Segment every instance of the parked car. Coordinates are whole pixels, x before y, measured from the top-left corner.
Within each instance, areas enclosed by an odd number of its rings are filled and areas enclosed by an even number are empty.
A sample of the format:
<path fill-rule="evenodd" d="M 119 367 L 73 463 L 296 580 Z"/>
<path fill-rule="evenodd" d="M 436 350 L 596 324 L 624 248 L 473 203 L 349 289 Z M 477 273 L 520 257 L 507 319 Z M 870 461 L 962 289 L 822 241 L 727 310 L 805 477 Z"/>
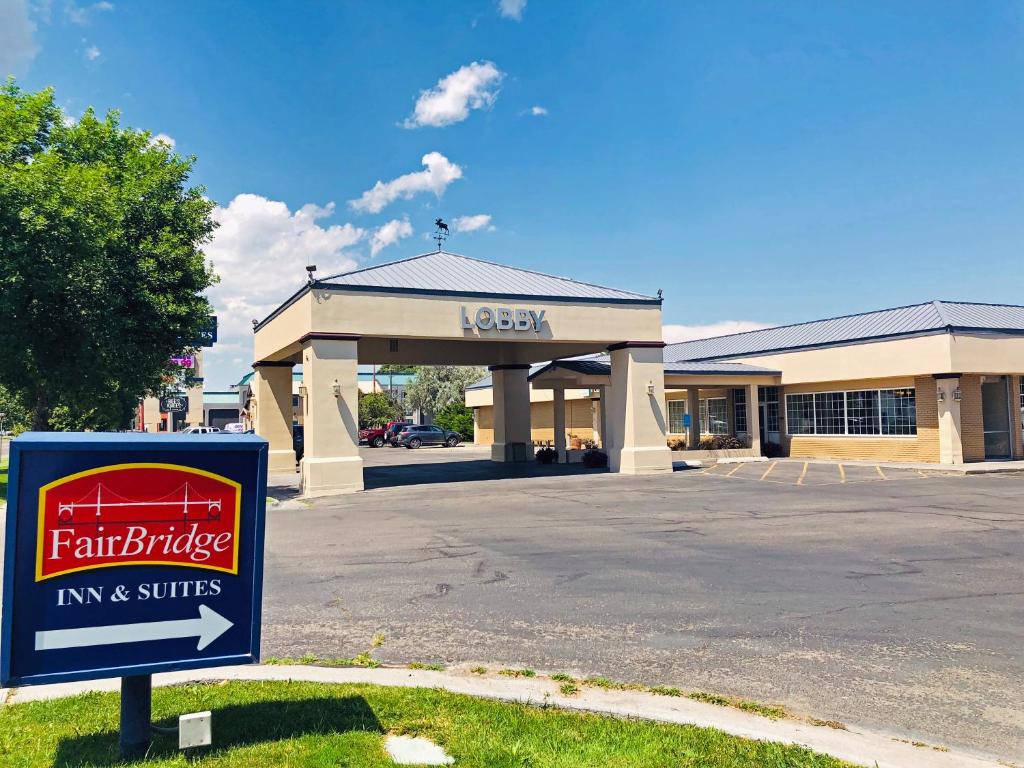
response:
<path fill-rule="evenodd" d="M 392 441 L 392 445 L 402 446 L 411 449 L 415 449 L 425 445 L 433 445 L 453 447 L 459 444 L 461 437 L 458 432 L 446 431 L 439 427 L 431 425 L 408 425 L 402 429 Z"/>
<path fill-rule="evenodd" d="M 182 431 L 182 434 L 206 434 L 221 433 L 220 429 L 215 427 L 201 426 L 191 426 Z"/>
<path fill-rule="evenodd" d="M 371 428 L 361 429 L 358 434 L 360 443 L 365 443 L 372 447 L 382 447 L 386 441 L 386 427 L 373 427 Z"/>
<path fill-rule="evenodd" d="M 240 423 L 229 423 L 224 426 L 224 432 L 228 433 L 237 434 L 241 434 L 245 432 L 244 424 Z"/>

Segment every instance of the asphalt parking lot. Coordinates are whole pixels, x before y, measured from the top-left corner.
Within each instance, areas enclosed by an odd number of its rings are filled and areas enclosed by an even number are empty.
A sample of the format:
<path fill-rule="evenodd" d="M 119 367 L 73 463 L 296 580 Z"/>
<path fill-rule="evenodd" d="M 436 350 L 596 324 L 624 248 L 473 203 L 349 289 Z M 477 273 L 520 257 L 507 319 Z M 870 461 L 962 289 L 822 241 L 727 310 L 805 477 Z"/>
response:
<path fill-rule="evenodd" d="M 686 687 L 783 704 L 795 711 L 940 745 L 957 746 L 1020 762 L 1024 753 L 1024 649 L 1024 475 L 952 476 L 874 468 L 780 462 L 729 465 L 656 477 L 630 477 L 593 472 L 550 475 L 533 465 L 518 470 L 529 476 L 487 480 L 487 452 L 461 449 L 366 449 L 368 492 L 307 503 L 291 502 L 269 512 L 263 656 L 349 656 L 367 649 L 378 630 L 388 638 L 376 654 L 384 660 L 515 665 Z M 430 477 L 450 482 L 413 485 Z"/>

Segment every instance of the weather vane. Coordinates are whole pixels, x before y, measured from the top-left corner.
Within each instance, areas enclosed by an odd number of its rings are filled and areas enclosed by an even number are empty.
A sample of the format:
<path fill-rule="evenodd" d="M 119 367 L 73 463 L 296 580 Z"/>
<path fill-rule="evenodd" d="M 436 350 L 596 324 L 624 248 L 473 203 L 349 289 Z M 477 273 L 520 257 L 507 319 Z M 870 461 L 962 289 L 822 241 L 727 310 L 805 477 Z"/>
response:
<path fill-rule="evenodd" d="M 438 250 L 440 253 L 442 244 L 449 237 L 449 227 L 440 217 L 435 220 L 436 233 L 431 237 L 436 241 Z"/>

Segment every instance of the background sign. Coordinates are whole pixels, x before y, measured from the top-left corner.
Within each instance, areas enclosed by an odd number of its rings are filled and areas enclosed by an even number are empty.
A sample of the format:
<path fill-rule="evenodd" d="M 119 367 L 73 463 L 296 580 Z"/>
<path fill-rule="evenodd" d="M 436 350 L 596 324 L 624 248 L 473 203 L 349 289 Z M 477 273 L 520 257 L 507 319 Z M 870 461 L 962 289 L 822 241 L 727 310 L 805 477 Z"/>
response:
<path fill-rule="evenodd" d="M 266 441 L 253 435 L 205 436 L 203 440 L 174 435 L 28 433 L 12 441 L 5 550 L 0 685 L 9 686 L 134 675 L 259 661 L 267 447 Z"/>
<path fill-rule="evenodd" d="M 189 407 L 189 398 L 184 395 L 172 395 L 161 397 L 159 401 L 160 411 L 164 413 L 183 413 L 188 411 Z"/>
<path fill-rule="evenodd" d="M 195 368 L 195 357 L 184 355 L 182 356 L 175 356 L 170 358 L 170 362 L 174 365 L 184 368 L 191 369 Z"/>
<path fill-rule="evenodd" d="M 198 336 L 187 346 L 202 347 L 212 347 L 217 341 L 218 322 L 216 316 L 211 316 L 206 325 L 200 332 Z"/>

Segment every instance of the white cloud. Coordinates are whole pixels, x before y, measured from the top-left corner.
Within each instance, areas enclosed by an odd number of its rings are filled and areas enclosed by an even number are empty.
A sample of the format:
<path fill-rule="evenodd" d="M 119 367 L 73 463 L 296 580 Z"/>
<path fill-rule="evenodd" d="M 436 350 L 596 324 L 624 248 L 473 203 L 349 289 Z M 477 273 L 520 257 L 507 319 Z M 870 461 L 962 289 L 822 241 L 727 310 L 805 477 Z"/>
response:
<path fill-rule="evenodd" d="M 88 60 L 92 61 L 100 57 L 101 53 L 100 49 L 94 45 L 87 48 L 85 52 L 85 56 Z"/>
<path fill-rule="evenodd" d="M 30 19 L 27 0 L 11 0 L 7 2 L 0 2 L 0 79 L 5 79 L 8 73 L 20 72 L 23 65 L 31 61 L 39 50 L 33 38 L 37 26 Z"/>
<path fill-rule="evenodd" d="M 713 337 L 762 329 L 770 326 L 759 322 L 742 320 L 728 320 L 704 325 L 663 325 L 663 338 L 665 342 L 672 343 Z"/>
<path fill-rule="evenodd" d="M 317 221 L 334 215 L 334 203 L 322 207 L 308 204 L 293 212 L 284 203 L 253 194 L 239 194 L 225 207 L 216 207 L 212 216 L 220 225 L 204 252 L 222 281 L 207 292 L 219 318 L 219 342 L 212 350 L 207 350 L 208 366 L 214 369 L 208 376 L 218 387 L 237 380 L 244 371 L 235 373 L 229 361 L 241 351 L 252 359 L 252 319 L 262 319 L 305 282 L 307 264 L 318 265 L 317 275 L 324 276 L 354 268 L 357 261 L 345 250 L 365 239 L 367 232 L 350 224 L 323 226 Z"/>
<path fill-rule="evenodd" d="M 421 92 L 415 106 L 413 115 L 401 124 L 408 129 L 426 126 L 441 127 L 466 120 L 470 110 L 492 106 L 497 96 L 496 88 L 504 76 L 492 62 L 472 62 L 441 79 L 434 88 Z"/>
<path fill-rule="evenodd" d="M 536 105 L 530 109 L 530 114 L 534 116 L 546 116 L 548 113 L 548 109 L 542 106 Z"/>
<path fill-rule="evenodd" d="M 96 12 L 108 12 L 114 10 L 114 5 L 105 0 L 86 6 L 79 6 L 73 0 L 69 0 L 65 5 L 65 16 L 70 23 L 82 26 L 86 25 L 89 21 L 92 14 Z"/>
<path fill-rule="evenodd" d="M 413 229 L 408 219 L 394 219 L 381 226 L 372 234 L 370 242 L 371 250 L 371 257 L 375 257 L 381 250 L 396 243 L 400 240 L 413 234 Z"/>
<path fill-rule="evenodd" d="M 378 213 L 386 206 L 397 199 L 409 199 L 420 193 L 429 191 L 440 197 L 451 183 L 462 177 L 462 169 L 438 152 L 431 152 L 423 156 L 421 161 L 426 170 L 409 173 L 387 182 L 379 181 L 369 190 L 363 192 L 359 199 L 349 201 L 350 208 L 361 212 Z"/>
<path fill-rule="evenodd" d="M 159 133 L 151 137 L 150 142 L 150 146 L 155 146 L 160 143 L 167 145 L 170 149 L 174 149 L 176 145 L 176 141 L 170 136 L 164 133 Z"/>
<path fill-rule="evenodd" d="M 522 14 L 527 4 L 527 0 L 499 0 L 498 6 L 501 16 L 519 21 L 522 19 Z"/>
<path fill-rule="evenodd" d="M 457 217 L 453 221 L 453 225 L 456 232 L 471 232 L 483 229 L 490 231 L 494 231 L 495 227 L 491 224 L 492 216 L 488 214 L 479 214 L 475 215 Z"/>

